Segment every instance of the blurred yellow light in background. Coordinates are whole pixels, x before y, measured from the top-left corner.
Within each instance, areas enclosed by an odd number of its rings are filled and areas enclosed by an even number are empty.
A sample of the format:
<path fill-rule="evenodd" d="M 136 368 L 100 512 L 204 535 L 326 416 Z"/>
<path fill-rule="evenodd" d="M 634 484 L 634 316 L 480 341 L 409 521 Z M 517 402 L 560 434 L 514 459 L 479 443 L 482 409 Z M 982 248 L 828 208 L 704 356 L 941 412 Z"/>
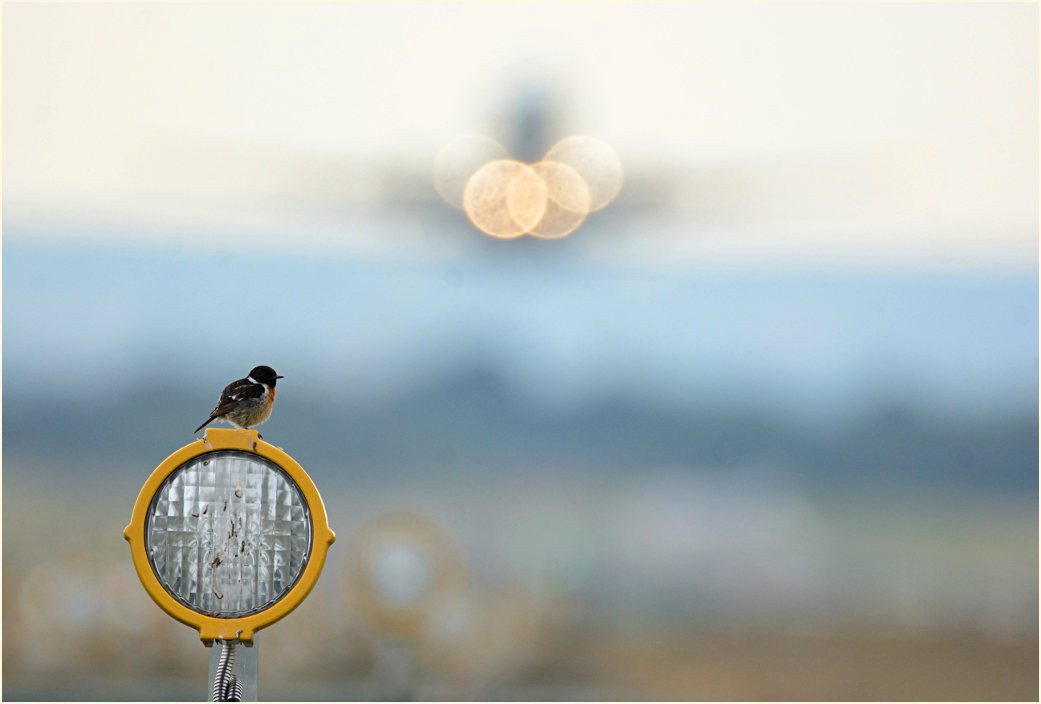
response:
<path fill-rule="evenodd" d="M 546 153 L 543 160 L 563 163 L 571 167 L 587 182 L 591 197 L 590 211 L 596 211 L 603 208 L 616 198 L 621 189 L 623 181 L 623 171 L 620 159 L 611 147 L 602 141 L 588 136 L 573 136 L 561 140 Z"/>
<path fill-rule="evenodd" d="M 344 596 L 352 613 L 376 633 L 399 640 L 415 640 L 422 636 L 436 620 L 443 608 L 461 595 L 465 585 L 465 566 L 452 536 L 424 515 L 407 511 L 399 511 L 380 515 L 363 524 L 356 533 L 348 550 L 346 567 L 343 573 Z"/>
<path fill-rule="evenodd" d="M 463 199 L 464 211 L 476 227 L 487 234 L 502 238 L 511 238 L 523 235 L 538 223 L 546 209 L 547 189 L 545 184 L 532 168 L 518 161 L 510 160 L 497 160 L 484 165 L 468 180 Z"/>
<path fill-rule="evenodd" d="M 492 161 L 508 158 L 508 150 L 494 139 L 483 135 L 469 134 L 454 139 L 439 152 L 434 162 L 433 179 L 435 188 L 445 201 L 457 208 L 463 209 L 463 196 L 466 185 L 473 174 L 483 165 Z"/>
<path fill-rule="evenodd" d="M 531 228 L 530 233 L 537 237 L 550 239 L 564 237 L 579 227 L 589 213 L 592 200 L 588 185 L 575 169 L 563 163 L 548 161 L 540 161 L 532 166 L 532 170 L 540 177 L 546 186 L 548 197 L 544 214 L 537 224 Z"/>
<path fill-rule="evenodd" d="M 542 220 L 548 203 L 548 189 L 546 184 L 535 170 L 525 164 L 509 182 L 506 188 L 506 206 L 512 218 L 526 233 Z"/>
<path fill-rule="evenodd" d="M 475 226 L 484 233 L 497 238 L 512 239 L 526 234 L 545 239 L 562 238 L 575 231 L 592 211 L 600 210 L 616 198 L 622 187 L 623 175 L 621 163 L 616 153 L 603 141 L 588 136 L 574 136 L 561 140 L 549 150 L 543 159 L 531 165 L 506 157 L 507 150 L 493 139 L 479 135 L 464 135 L 447 144 L 436 157 L 433 172 L 434 187 L 444 200 L 455 207 L 461 207 Z"/>

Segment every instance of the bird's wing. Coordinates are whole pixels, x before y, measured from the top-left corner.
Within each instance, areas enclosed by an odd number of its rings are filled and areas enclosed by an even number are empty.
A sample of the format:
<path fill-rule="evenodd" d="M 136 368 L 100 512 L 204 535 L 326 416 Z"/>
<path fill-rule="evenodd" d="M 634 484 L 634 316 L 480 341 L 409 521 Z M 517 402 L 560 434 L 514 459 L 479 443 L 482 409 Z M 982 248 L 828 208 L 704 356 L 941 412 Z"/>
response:
<path fill-rule="evenodd" d="M 240 379 L 226 386 L 222 392 L 218 402 L 210 416 L 215 417 L 221 416 L 232 410 L 243 400 L 262 396 L 265 390 L 263 385 L 251 382 L 246 379 Z"/>

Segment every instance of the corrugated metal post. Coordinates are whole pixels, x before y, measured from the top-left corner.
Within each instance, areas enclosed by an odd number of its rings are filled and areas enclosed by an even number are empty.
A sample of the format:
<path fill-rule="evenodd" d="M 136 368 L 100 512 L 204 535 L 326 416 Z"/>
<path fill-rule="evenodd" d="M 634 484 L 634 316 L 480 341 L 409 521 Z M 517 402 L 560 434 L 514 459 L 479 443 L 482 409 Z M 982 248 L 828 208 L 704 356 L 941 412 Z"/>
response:
<path fill-rule="evenodd" d="M 210 645 L 208 690 L 207 697 L 209 701 L 258 701 L 258 643 L 258 636 L 254 635 L 252 644 L 233 641 L 215 641 Z M 233 675 L 237 683 L 240 698 L 222 697 L 218 694 L 222 685 L 226 686 Z M 232 646 L 228 659 L 222 664 L 222 658 L 228 645 Z"/>

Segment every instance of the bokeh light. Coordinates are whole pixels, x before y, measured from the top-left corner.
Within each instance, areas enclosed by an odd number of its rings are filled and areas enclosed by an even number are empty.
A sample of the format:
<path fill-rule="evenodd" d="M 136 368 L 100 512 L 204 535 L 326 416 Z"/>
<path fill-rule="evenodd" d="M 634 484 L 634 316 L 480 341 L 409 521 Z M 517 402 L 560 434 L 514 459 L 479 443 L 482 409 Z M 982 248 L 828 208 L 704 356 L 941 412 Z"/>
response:
<path fill-rule="evenodd" d="M 563 163 L 574 169 L 586 182 L 589 188 L 591 198 L 590 211 L 600 211 L 616 198 L 622 188 L 623 172 L 621 161 L 613 149 L 601 140 L 587 136 L 573 136 L 561 140 L 548 151 L 543 160 Z"/>
<path fill-rule="evenodd" d="M 508 158 L 508 150 L 501 144 L 488 136 L 473 134 L 468 134 L 455 138 L 441 150 L 435 159 L 433 173 L 433 182 L 436 190 L 446 202 L 459 209 L 463 209 L 463 196 L 467 183 L 480 167 L 489 162 Z"/>
<path fill-rule="evenodd" d="M 464 135 L 447 144 L 435 158 L 433 178 L 435 188 L 444 200 L 455 207 L 461 207 L 475 227 L 486 234 L 501 239 L 512 239 L 527 234 L 544 239 L 558 239 L 571 234 L 583 223 L 590 212 L 602 209 L 616 198 L 622 187 L 623 177 L 621 162 L 614 150 L 601 140 L 585 136 L 572 136 L 557 142 L 540 161 L 530 165 L 507 157 L 506 149 L 493 139 L 479 135 Z"/>
<path fill-rule="evenodd" d="M 380 515 L 364 524 L 357 532 L 348 550 L 343 586 L 348 605 L 356 618 L 378 634 L 400 640 L 412 640 L 421 636 L 436 619 L 443 603 L 451 602 L 461 591 L 464 581 L 464 568 L 457 547 L 446 532 L 423 515 L 406 511 Z"/>
<path fill-rule="evenodd" d="M 501 238 L 513 238 L 524 234 L 537 224 L 546 210 L 547 188 L 541 179 L 529 166 L 513 160 L 497 160 L 484 165 L 468 181 L 464 194 L 464 211 L 476 227 L 487 234 Z"/>
<path fill-rule="evenodd" d="M 587 183 L 575 169 L 561 162 L 541 161 L 532 166 L 532 170 L 542 179 L 547 189 L 547 200 L 545 210 L 539 222 L 531 228 L 530 233 L 537 237 L 549 239 L 563 237 L 577 229 L 584 221 L 590 211 L 591 195 Z"/>
<path fill-rule="evenodd" d="M 380 594 L 389 602 L 404 604 L 412 603 L 421 598 L 429 583 L 431 569 L 424 555 L 420 554 L 414 547 L 406 545 L 396 545 L 385 551 L 377 560 L 373 567 L 373 579 Z"/>

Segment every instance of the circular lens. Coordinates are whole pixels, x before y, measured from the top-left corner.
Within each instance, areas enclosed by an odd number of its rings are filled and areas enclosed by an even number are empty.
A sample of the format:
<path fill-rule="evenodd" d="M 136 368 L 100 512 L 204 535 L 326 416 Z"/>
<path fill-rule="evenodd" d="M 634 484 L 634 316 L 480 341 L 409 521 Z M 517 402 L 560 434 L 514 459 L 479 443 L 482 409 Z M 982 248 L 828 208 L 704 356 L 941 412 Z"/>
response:
<path fill-rule="evenodd" d="M 191 610 L 214 617 L 237 618 L 262 612 L 284 597 L 300 579 L 311 553 L 313 529 L 309 508 L 299 488 L 283 470 L 268 460 L 247 452 L 228 450 L 206 453 L 193 458 L 174 470 L 155 493 L 145 523 L 146 548 L 152 569 L 165 590 Z"/>

